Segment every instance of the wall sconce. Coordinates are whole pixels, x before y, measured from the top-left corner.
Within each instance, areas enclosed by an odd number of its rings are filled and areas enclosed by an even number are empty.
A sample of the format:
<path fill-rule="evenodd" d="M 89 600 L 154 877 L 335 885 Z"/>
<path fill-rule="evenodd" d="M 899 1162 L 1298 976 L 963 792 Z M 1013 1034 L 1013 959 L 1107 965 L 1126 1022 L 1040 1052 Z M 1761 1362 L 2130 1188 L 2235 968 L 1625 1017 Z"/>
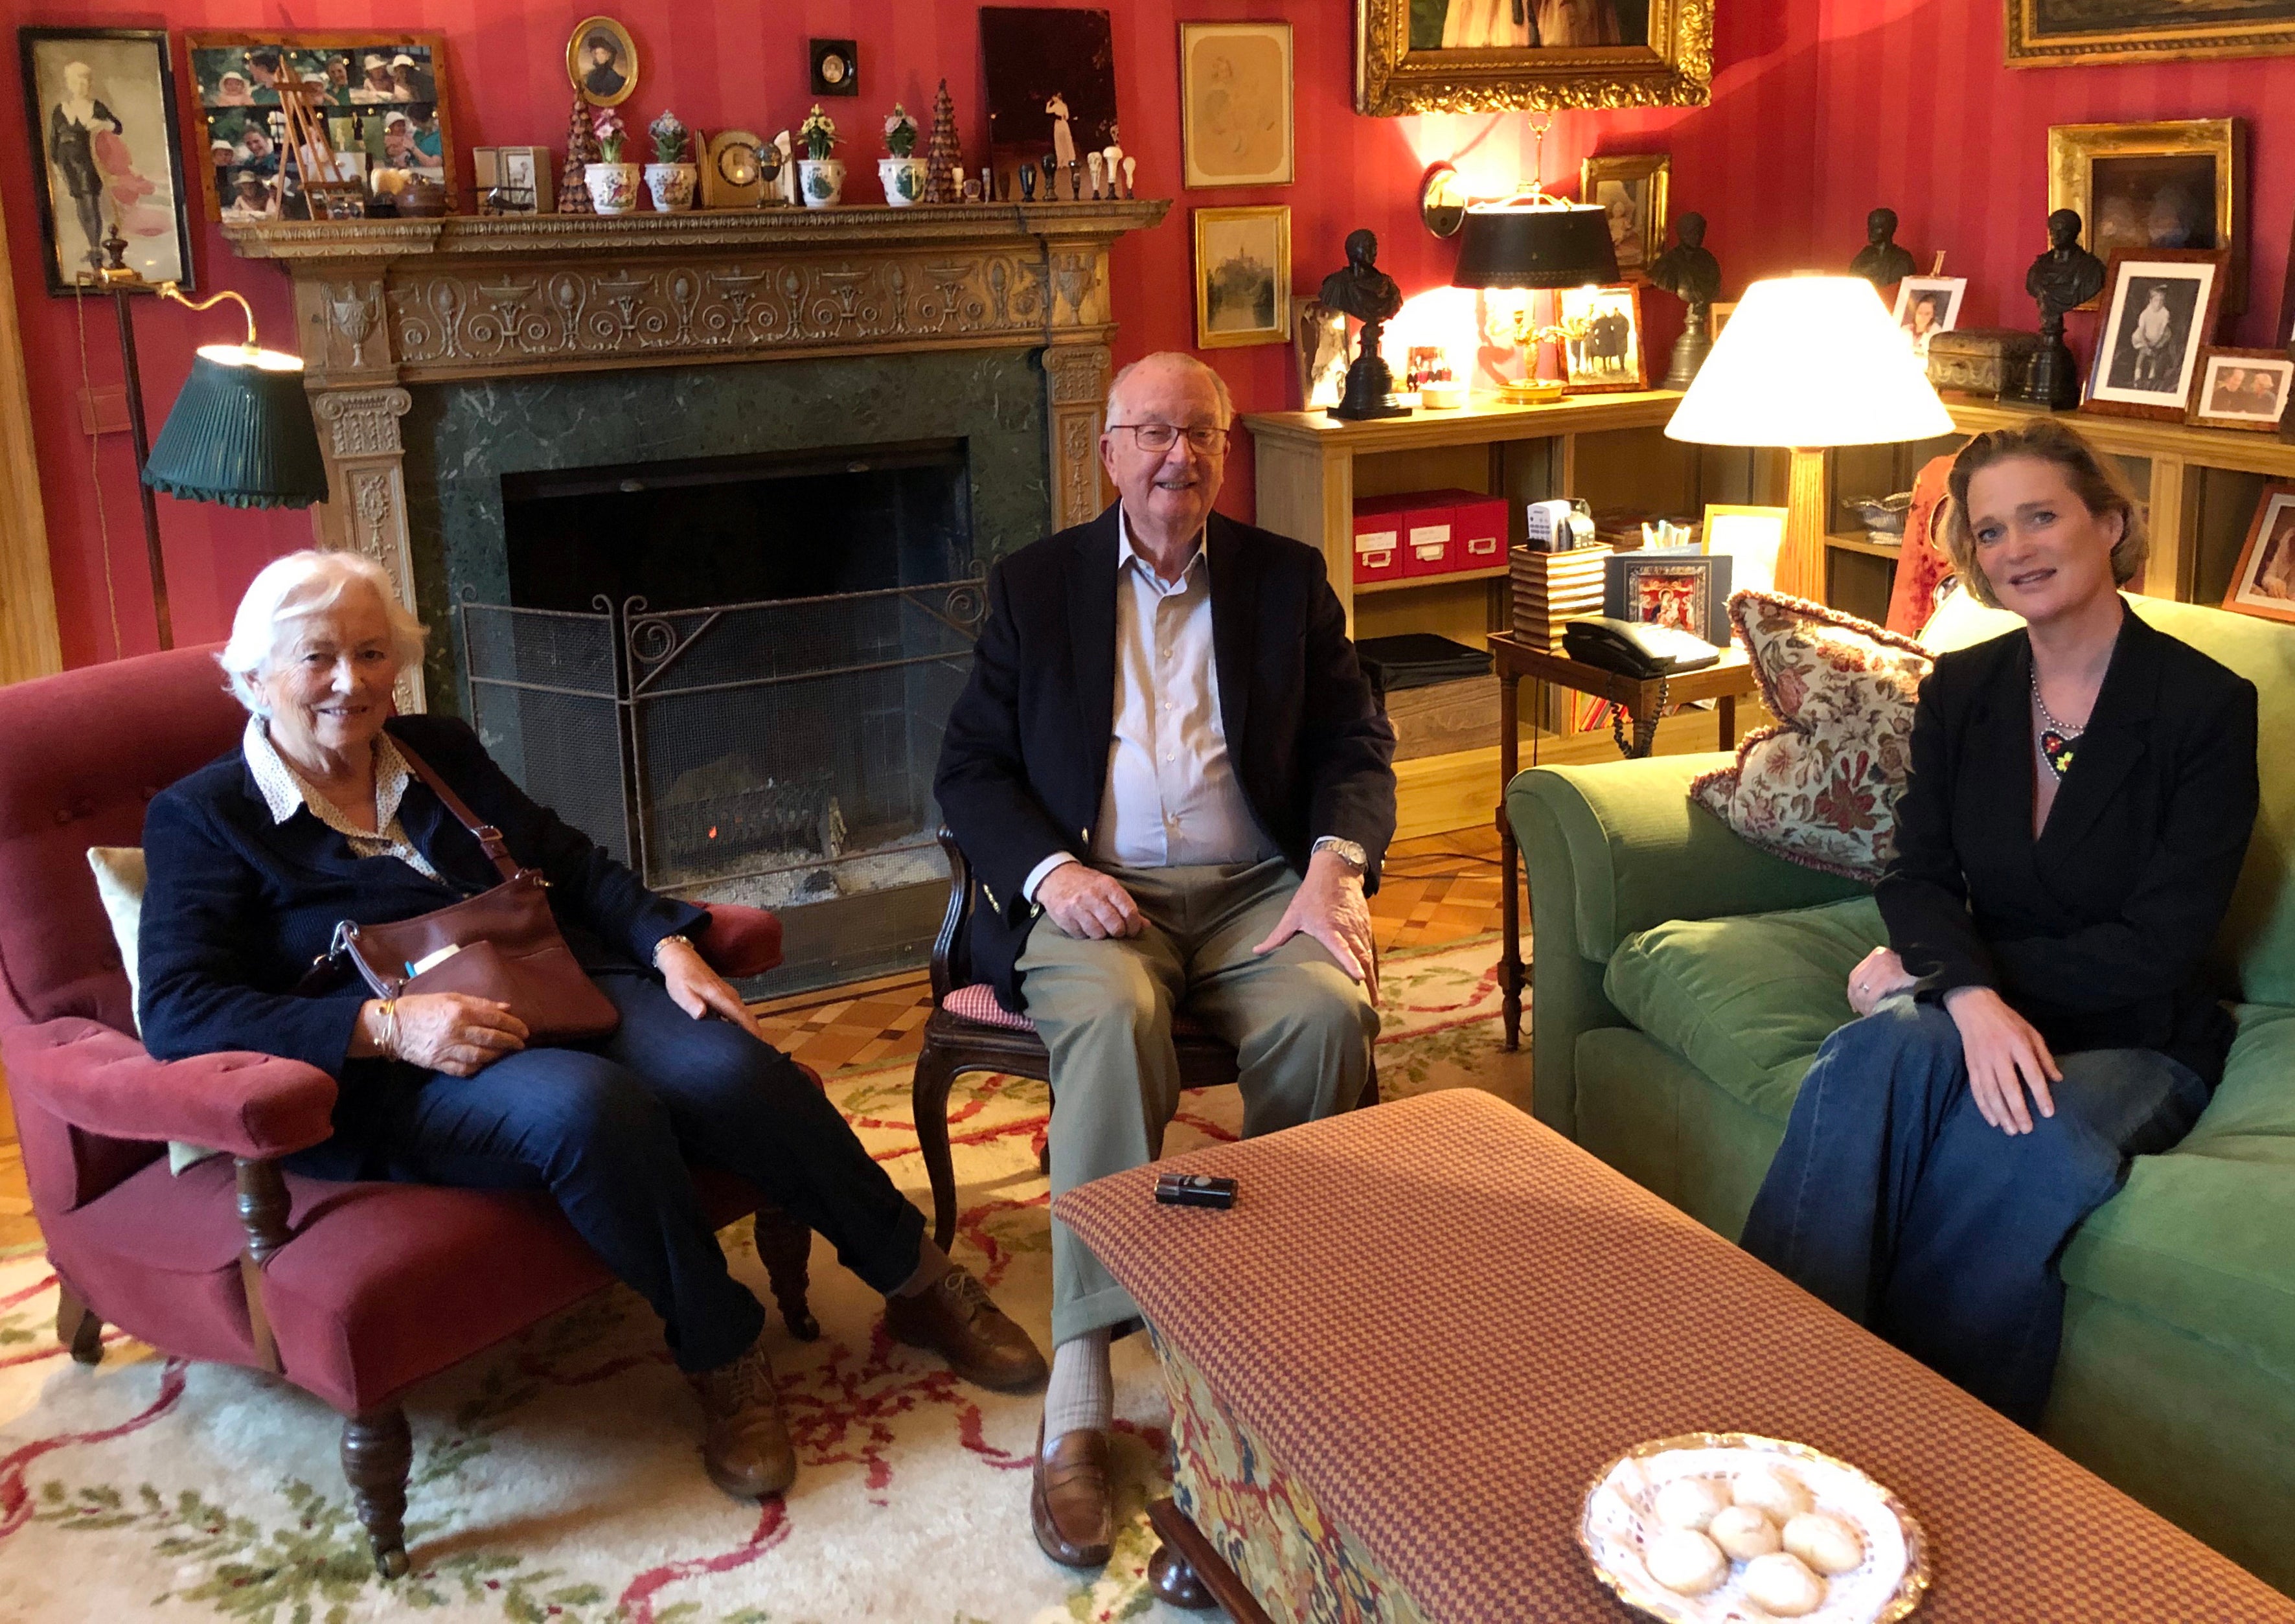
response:
<path fill-rule="evenodd" d="M 1439 160 L 1428 167 L 1423 178 L 1419 194 L 1419 206 L 1422 220 L 1428 231 L 1440 239 L 1457 235 L 1464 224 L 1468 199 L 1455 165 L 1446 160 Z"/>

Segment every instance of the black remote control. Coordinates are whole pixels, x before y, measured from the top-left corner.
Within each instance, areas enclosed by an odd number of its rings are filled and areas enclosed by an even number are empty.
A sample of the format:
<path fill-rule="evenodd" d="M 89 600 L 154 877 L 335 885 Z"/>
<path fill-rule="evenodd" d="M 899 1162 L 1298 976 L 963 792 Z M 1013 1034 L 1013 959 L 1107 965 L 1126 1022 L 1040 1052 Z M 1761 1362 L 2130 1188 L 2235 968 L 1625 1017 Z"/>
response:
<path fill-rule="evenodd" d="M 1155 1189 L 1155 1199 L 1161 1204 L 1228 1209 L 1234 1207 L 1237 1186 L 1236 1179 L 1200 1174 L 1182 1175 L 1167 1173 L 1158 1175 Z"/>

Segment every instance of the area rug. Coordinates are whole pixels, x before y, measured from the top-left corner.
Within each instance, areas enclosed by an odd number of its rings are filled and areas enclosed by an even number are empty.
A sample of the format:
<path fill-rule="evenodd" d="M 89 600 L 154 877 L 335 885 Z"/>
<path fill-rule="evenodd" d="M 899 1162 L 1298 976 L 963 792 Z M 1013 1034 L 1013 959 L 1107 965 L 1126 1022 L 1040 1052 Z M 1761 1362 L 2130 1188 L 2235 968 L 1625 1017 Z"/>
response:
<path fill-rule="evenodd" d="M 14 1621 L 219 1618 L 255 1624 L 341 1624 L 367 1620 L 649 1624 L 1042 1624 L 1048 1620 L 1180 1620 L 1145 1589 L 1147 1499 L 1164 1491 L 1166 1405 L 1143 1338 L 1117 1344 L 1121 1538 L 1105 1572 L 1081 1576 L 1043 1560 L 1028 1532 L 1026 1470 L 1041 1400 L 983 1393 L 882 1334 L 880 1301 L 815 1247 L 813 1302 L 824 1334 L 804 1345 L 773 1328 L 772 1353 L 803 1464 L 796 1485 L 762 1506 L 727 1499 L 698 1471 L 692 1400 L 663 1351 L 655 1318 L 632 1293 L 611 1289 L 416 1391 L 408 1402 L 416 1449 L 408 1515 L 412 1573 L 390 1585 L 376 1579 L 339 1469 L 337 1416 L 286 1383 L 237 1368 L 184 1364 L 112 1332 L 100 1367 L 75 1367 L 53 1343 L 54 1283 L 36 1249 L 0 1259 L 0 1619 Z M 1035 1166 L 1049 1106 L 1041 1084 L 989 1076 L 961 1081 L 952 1110 L 963 1226 L 959 1254 L 1041 1339 L 1049 1310 L 1047 1191 Z M 1528 1105 L 1528 1053 L 1501 1050 L 1492 938 L 1388 959 L 1378 1059 L 1386 1097 L 1478 1085 Z M 851 1069 L 830 1079 L 832 1094 L 898 1182 L 929 1207 L 908 1113 L 909 1065 Z M 1240 1096 L 1227 1089 L 1189 1093 L 1166 1144 L 1174 1152 L 1236 1133 Z M 763 1274 L 742 1227 L 723 1235 L 738 1273 L 764 1296 Z"/>

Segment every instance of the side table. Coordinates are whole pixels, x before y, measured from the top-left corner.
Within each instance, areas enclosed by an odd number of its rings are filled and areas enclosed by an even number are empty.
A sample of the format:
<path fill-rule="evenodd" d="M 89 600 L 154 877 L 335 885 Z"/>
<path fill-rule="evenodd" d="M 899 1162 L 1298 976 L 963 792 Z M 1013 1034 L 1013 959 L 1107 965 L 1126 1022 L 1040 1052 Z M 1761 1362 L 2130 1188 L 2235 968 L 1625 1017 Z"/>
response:
<path fill-rule="evenodd" d="M 1500 963 L 1505 1049 L 1518 1049 L 1525 968 L 1520 953 L 1518 885 L 1520 857 L 1504 805 L 1505 790 L 1519 769 L 1517 685 L 1526 677 L 1616 703 L 1633 719 L 1629 742 L 1622 721 L 1613 721 L 1620 749 L 1630 759 L 1649 755 L 1661 717 L 1669 705 L 1704 699 L 1718 700 L 1719 748 L 1736 747 L 1736 698 L 1758 690 L 1751 660 L 1734 644 L 1718 664 L 1687 673 L 1644 681 L 1579 661 L 1505 632 L 1487 635 L 1500 692 L 1500 771 L 1496 819 L 1502 853 L 1502 948 Z"/>

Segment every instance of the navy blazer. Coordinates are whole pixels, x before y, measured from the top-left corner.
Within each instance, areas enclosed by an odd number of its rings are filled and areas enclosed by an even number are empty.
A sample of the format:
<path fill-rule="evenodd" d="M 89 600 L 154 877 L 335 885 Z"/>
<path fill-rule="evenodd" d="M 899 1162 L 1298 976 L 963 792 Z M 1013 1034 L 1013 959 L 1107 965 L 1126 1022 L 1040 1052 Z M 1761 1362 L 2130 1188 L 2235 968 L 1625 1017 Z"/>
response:
<path fill-rule="evenodd" d="M 1894 947 L 1926 999 L 1970 984 L 1992 987 L 2035 1027 L 2054 1053 L 2136 1047 L 2168 1053 L 2211 1083 L 2219 1077 L 2233 1029 L 2203 965 L 2233 896 L 2258 810 L 2258 695 L 2254 685 L 2188 645 L 2153 628 L 2130 609 L 2125 615 L 2098 697 L 2038 838 L 2032 832 L 2034 773 L 2030 641 L 2022 629 L 1940 657 L 1921 689 L 1910 744 L 1910 779 L 1897 808 L 1897 853 L 1875 893 Z"/>
<path fill-rule="evenodd" d="M 360 1004 L 372 993 L 349 972 L 315 995 L 297 992 L 344 918 L 372 926 L 412 918 L 479 894 L 502 881 L 474 837 L 419 779 L 409 782 L 399 810 L 405 834 L 443 877 L 433 881 L 396 856 L 356 857 L 346 838 L 304 808 L 276 824 L 242 753 L 236 748 L 152 798 L 143 835 L 149 876 L 139 935 L 139 1018 L 146 1049 L 163 1061 L 226 1050 L 251 1050 L 303 1061 L 340 1078 Z M 550 905 L 574 953 L 592 971 L 645 967 L 663 936 L 696 931 L 706 918 L 705 909 L 654 893 L 583 834 L 527 796 L 494 762 L 469 725 L 450 717 L 413 715 L 391 718 L 386 730 L 409 746 L 484 820 L 501 828 L 513 858 L 548 877 Z"/>
<path fill-rule="evenodd" d="M 934 788 L 944 817 L 973 869 L 977 888 L 965 951 L 971 976 L 990 981 L 1008 1008 L 1021 1008 L 1016 962 L 1038 911 L 1020 894 L 1028 874 L 1055 851 L 1088 856 L 1106 785 L 1114 722 L 1119 551 L 1118 503 L 1095 519 L 1029 545 L 997 562 L 987 579 L 988 611 L 968 681 L 948 721 Z M 1319 550 L 1213 513 L 1206 529 L 1215 676 L 1228 749 L 1250 812 L 1272 845 L 1303 875 L 1313 839 L 1332 835 L 1360 844 L 1370 859 L 1365 890 L 1373 891 L 1397 819 L 1393 732 L 1361 670 Z"/>

